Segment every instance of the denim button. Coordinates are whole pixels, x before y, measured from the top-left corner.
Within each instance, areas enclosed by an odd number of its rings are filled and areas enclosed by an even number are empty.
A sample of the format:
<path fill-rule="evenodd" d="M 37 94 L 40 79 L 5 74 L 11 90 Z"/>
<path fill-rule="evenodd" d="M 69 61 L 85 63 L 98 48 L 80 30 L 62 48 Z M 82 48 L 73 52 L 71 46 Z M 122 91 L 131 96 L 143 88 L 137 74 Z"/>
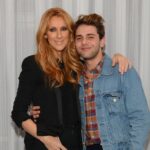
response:
<path fill-rule="evenodd" d="M 115 98 L 114 97 L 113 102 L 116 102 L 118 100 Z"/>

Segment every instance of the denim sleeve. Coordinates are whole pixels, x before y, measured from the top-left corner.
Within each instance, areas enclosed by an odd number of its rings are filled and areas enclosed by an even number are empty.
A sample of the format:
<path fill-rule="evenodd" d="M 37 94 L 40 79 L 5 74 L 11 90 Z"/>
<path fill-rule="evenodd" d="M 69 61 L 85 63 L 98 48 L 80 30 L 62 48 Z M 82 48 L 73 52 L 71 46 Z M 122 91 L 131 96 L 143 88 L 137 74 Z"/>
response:
<path fill-rule="evenodd" d="M 144 146 L 146 142 L 150 129 L 150 114 L 145 95 L 143 90 L 141 81 L 139 76 L 135 70 L 134 68 L 130 68 L 127 73 L 125 73 L 122 77 L 122 85 L 125 95 L 125 102 L 129 120 L 130 124 L 130 146 L 131 150 L 144 150 Z"/>

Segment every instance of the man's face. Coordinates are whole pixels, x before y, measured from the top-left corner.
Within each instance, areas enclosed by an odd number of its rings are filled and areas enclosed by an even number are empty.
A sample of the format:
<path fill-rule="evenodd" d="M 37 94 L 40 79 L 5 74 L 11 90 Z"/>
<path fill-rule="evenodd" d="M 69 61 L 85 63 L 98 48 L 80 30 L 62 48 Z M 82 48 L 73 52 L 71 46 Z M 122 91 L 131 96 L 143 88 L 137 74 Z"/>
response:
<path fill-rule="evenodd" d="M 95 58 L 98 54 L 99 53 L 101 52 L 100 49 L 102 47 L 102 43 L 97 32 L 96 27 L 95 27 L 91 25 L 80 25 L 77 29 L 76 31 L 75 40 L 76 49 L 80 56 L 84 58 L 86 60 L 90 60 Z"/>

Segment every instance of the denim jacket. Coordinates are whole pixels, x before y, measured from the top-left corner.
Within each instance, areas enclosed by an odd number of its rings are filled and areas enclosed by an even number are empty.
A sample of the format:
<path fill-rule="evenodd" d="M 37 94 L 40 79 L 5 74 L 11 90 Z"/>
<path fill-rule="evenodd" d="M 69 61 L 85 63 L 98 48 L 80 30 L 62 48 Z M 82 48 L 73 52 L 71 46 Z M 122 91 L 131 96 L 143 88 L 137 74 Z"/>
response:
<path fill-rule="evenodd" d="M 100 138 L 101 138 L 101 143 L 104 150 L 144 150 L 144 145 L 146 141 L 150 127 L 150 115 L 147 103 L 140 79 L 134 68 L 128 69 L 128 71 L 122 75 L 118 72 L 118 66 L 112 67 L 112 62 L 110 58 L 105 54 L 104 62 L 101 74 L 95 79 L 93 83 L 93 87 L 95 95 L 96 109 L 96 113 L 98 122 Z M 81 77 L 80 84 L 80 96 L 79 94 L 80 100 L 81 109 L 82 131 L 82 137 L 85 150 L 86 128 L 86 118 L 84 100 L 84 82 L 83 77 Z"/>

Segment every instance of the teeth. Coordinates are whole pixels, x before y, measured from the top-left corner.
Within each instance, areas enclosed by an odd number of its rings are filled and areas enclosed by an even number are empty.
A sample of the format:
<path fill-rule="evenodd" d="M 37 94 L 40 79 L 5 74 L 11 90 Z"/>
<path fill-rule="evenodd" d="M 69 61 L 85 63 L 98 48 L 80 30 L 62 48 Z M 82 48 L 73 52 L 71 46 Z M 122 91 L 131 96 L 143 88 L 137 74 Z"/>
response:
<path fill-rule="evenodd" d="M 58 44 L 62 44 L 64 42 L 55 42 Z"/>
<path fill-rule="evenodd" d="M 61 45 L 62 43 L 61 42 L 57 42 L 56 44 Z"/>
<path fill-rule="evenodd" d="M 84 49 L 90 49 L 88 48 L 81 48 Z"/>

